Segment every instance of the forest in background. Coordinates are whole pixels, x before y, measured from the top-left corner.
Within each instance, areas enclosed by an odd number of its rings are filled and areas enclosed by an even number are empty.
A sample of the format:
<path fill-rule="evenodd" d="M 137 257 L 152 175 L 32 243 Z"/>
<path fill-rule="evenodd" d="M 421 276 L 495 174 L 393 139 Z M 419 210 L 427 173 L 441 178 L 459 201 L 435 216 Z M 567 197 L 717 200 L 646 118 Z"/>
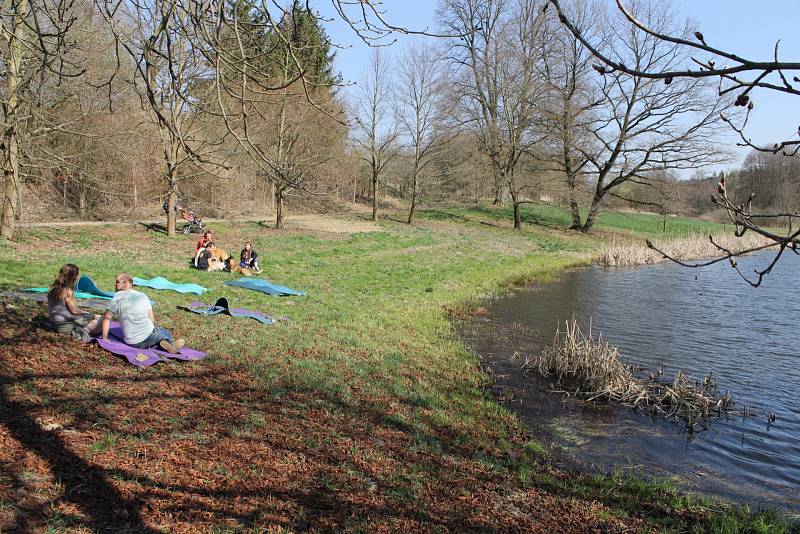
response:
<path fill-rule="evenodd" d="M 735 199 L 755 193 L 753 206 L 765 211 L 790 212 L 797 204 L 798 162 L 787 156 L 753 151 L 738 170 L 707 173 L 731 160 L 722 143 L 725 126 L 720 117 L 736 108 L 730 98 L 718 95 L 715 84 L 702 80 L 677 80 L 669 84 L 620 73 L 600 73 L 592 56 L 542 3 L 530 0 L 441 0 L 437 16 L 444 38 L 420 37 L 407 47 L 376 48 L 357 87 L 344 90 L 335 69 L 335 46 L 324 31 L 324 22 L 299 0 L 278 8 L 250 2 L 186 3 L 160 0 L 130 2 L 25 0 L 3 14 L 2 50 L 3 76 L 3 235 L 10 237 L 17 222 L 70 218 L 112 220 L 163 216 L 162 202 L 187 206 L 204 216 L 237 217 L 274 212 L 279 227 L 286 210 L 336 211 L 356 201 L 372 205 L 374 219 L 381 205 L 407 208 L 409 223 L 418 207 L 487 202 L 513 204 L 518 228 L 518 208 L 528 202 L 549 202 L 571 209 L 574 228 L 589 232 L 598 209 L 632 209 L 724 219 L 710 199 L 723 173 L 730 181 Z M 571 5 L 571 20 L 618 58 L 652 69 L 668 69 L 686 59 L 678 48 L 619 23 L 619 14 L 588 0 Z M 675 23 L 668 6 L 643 1 L 637 5 L 639 17 L 660 30 L 688 34 L 692 28 Z"/>

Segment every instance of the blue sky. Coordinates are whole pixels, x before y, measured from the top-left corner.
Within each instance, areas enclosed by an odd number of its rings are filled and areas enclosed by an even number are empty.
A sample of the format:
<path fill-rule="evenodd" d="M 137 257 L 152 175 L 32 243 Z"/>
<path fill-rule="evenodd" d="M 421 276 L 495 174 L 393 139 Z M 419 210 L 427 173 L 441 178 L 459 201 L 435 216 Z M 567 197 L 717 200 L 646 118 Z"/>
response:
<path fill-rule="evenodd" d="M 797 28 L 800 17 L 800 0 L 763 0 L 759 2 L 740 0 L 669 0 L 673 10 L 682 20 L 688 17 L 695 23 L 709 45 L 736 53 L 749 59 L 764 61 L 772 60 L 775 40 L 780 39 L 781 58 L 788 61 L 800 61 L 800 33 Z M 768 90 L 751 93 L 756 107 L 748 125 L 747 132 L 755 143 L 766 144 L 796 135 L 800 121 L 800 97 L 780 94 Z M 370 50 L 344 23 L 337 18 L 325 25 L 334 43 L 344 47 L 337 52 L 336 67 L 346 81 L 355 82 L 360 78 Z M 385 16 L 392 24 L 418 30 L 436 28 L 435 11 L 438 4 L 437 0 L 384 0 Z M 335 17 L 331 0 L 317 0 L 311 5 L 325 17 Z M 410 38 L 397 35 L 398 42 L 388 48 L 392 54 L 398 53 Z M 740 163 L 747 150 L 739 149 L 736 164 Z M 732 136 L 723 141 L 732 145 L 735 141 Z M 606 0 L 612 5 L 614 0 Z"/>

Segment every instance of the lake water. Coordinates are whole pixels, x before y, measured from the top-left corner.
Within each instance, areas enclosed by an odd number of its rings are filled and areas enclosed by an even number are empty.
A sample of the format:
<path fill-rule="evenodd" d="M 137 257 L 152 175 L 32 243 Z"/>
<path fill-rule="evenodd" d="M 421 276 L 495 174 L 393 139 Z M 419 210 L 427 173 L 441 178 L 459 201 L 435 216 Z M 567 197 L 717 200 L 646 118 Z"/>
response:
<path fill-rule="evenodd" d="M 516 291 L 486 305 L 487 313 L 461 324 L 461 333 L 470 347 L 478 353 L 495 377 L 495 391 L 535 434 L 550 441 L 557 459 L 568 464 L 605 471 L 628 467 L 646 475 L 675 476 L 684 487 L 752 504 L 768 503 L 796 514 L 800 508 L 800 260 L 792 255 L 777 265 L 759 289 L 748 286 L 726 262 L 702 269 L 688 269 L 670 263 L 625 269 L 588 268 L 566 273 L 555 281 Z M 649 417 L 625 408 L 588 405 L 550 392 L 552 385 L 519 372 L 526 354 L 534 354 L 552 340 L 557 326 L 574 317 L 585 332 L 600 334 L 619 347 L 622 359 L 653 371 L 663 367 L 665 377 L 673 377 L 678 370 L 698 379 L 711 372 L 721 390 L 729 390 L 739 411 L 745 408 L 755 415 L 712 420 L 707 430 L 688 435 L 682 424 Z M 741 259 L 744 270 L 765 266 L 770 258 L 764 256 Z M 767 413 L 775 414 L 775 422 L 768 423 Z"/>

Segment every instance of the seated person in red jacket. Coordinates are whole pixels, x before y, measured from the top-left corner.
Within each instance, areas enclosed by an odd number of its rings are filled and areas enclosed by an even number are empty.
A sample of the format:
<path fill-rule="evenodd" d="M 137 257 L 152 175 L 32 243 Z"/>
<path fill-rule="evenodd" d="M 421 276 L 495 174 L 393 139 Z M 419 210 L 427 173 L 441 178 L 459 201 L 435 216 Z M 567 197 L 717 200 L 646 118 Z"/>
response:
<path fill-rule="evenodd" d="M 197 244 L 195 254 L 196 254 L 202 249 L 207 247 L 209 243 L 213 241 L 212 234 L 211 230 L 207 230 L 200 239 Z"/>

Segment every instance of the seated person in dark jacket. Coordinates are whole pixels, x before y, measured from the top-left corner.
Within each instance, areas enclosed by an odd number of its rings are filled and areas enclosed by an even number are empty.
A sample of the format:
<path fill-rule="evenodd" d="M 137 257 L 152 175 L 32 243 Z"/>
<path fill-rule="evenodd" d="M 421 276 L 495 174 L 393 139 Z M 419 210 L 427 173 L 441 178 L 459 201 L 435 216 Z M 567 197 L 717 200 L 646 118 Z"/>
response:
<path fill-rule="evenodd" d="M 214 242 L 208 242 L 204 248 L 200 248 L 197 253 L 195 259 L 195 267 L 200 270 L 208 271 L 211 263 L 214 258 L 214 250 L 216 247 Z"/>
<path fill-rule="evenodd" d="M 209 242 L 205 248 L 201 249 L 196 256 L 195 265 L 199 270 L 215 271 L 230 270 L 230 255 L 225 251 L 216 247 L 215 242 Z"/>
<path fill-rule="evenodd" d="M 252 247 L 250 242 L 246 242 L 245 247 L 241 250 L 240 257 L 240 267 L 250 268 L 252 271 L 257 273 L 260 272 L 260 268 L 258 264 L 258 255 Z"/>

